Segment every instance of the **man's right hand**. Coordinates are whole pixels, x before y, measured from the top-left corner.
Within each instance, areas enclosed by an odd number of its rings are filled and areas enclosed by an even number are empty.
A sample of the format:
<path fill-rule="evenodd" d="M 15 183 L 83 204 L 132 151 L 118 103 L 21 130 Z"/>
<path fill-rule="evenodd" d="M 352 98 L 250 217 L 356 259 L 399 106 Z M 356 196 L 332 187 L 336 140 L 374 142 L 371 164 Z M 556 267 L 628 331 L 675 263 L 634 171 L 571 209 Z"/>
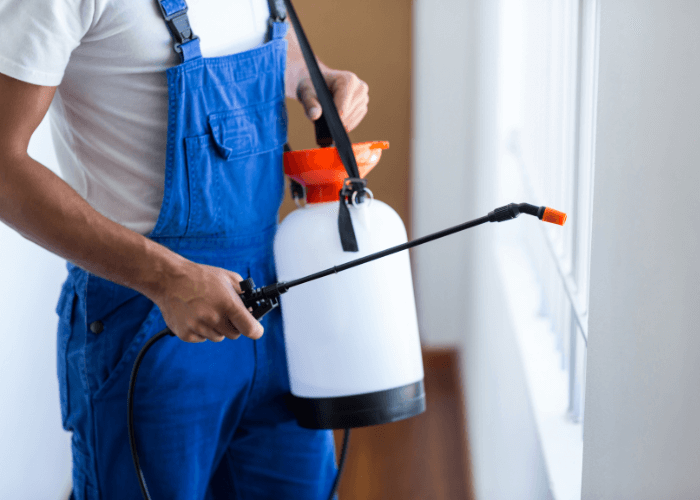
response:
<path fill-rule="evenodd" d="M 242 334 L 252 339 L 259 339 L 263 334 L 263 327 L 250 313 L 239 296 L 241 292 L 240 283 L 243 279 L 239 274 L 219 268 L 184 261 L 177 271 L 165 279 L 161 292 L 156 294 L 153 298 L 160 308 L 164 318 L 170 329 L 182 340 L 188 342 L 201 342 L 208 340 L 219 342 L 225 338 L 236 339 Z"/>

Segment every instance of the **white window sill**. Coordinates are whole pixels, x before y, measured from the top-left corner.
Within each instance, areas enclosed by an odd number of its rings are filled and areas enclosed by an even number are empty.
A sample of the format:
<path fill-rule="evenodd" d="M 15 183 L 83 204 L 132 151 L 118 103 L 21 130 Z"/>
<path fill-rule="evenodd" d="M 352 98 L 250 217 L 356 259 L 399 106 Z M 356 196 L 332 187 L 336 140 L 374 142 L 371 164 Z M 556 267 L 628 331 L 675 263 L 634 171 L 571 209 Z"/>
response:
<path fill-rule="evenodd" d="M 548 320 L 538 314 L 539 298 L 537 291 L 540 287 L 524 250 L 517 246 L 500 243 L 496 245 L 496 259 L 506 299 L 506 309 L 510 314 L 523 364 L 528 391 L 552 493 L 555 500 L 581 500 L 582 450 L 582 425 L 571 421 L 567 416 L 568 400 L 568 375 L 561 367 L 561 357 L 555 347 L 555 341 Z"/>

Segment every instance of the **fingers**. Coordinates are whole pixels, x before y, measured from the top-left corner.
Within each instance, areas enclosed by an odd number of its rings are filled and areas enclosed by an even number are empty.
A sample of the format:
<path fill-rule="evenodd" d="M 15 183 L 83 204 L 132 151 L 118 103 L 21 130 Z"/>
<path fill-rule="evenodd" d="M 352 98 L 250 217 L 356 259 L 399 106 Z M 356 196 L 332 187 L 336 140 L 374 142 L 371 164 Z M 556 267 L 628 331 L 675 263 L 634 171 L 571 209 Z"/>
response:
<path fill-rule="evenodd" d="M 220 342 L 228 337 L 226 330 L 220 327 L 220 323 L 222 323 L 221 316 L 213 312 L 208 315 L 202 315 L 195 319 L 193 318 L 190 323 L 186 325 L 185 331 L 184 335 L 179 336 L 183 341 L 194 343 L 200 343 L 208 340 L 212 342 Z"/>
<path fill-rule="evenodd" d="M 255 340 L 261 338 L 264 332 L 264 329 L 258 320 L 256 320 L 244 305 L 240 297 L 236 296 L 234 303 L 227 313 L 227 325 L 229 333 L 233 338 L 237 338 L 241 334 Z"/>
<path fill-rule="evenodd" d="M 233 324 L 229 317 L 225 315 L 217 326 L 216 331 L 224 338 L 235 340 L 239 338 L 241 334 L 237 327 Z"/>
<path fill-rule="evenodd" d="M 179 338 L 184 341 L 190 343 L 201 343 L 206 341 L 207 339 L 196 334 L 187 334 L 183 335 L 178 335 L 178 339 Z"/>
<path fill-rule="evenodd" d="M 166 322 L 181 340 L 192 343 L 198 343 L 206 341 L 220 342 L 226 338 L 237 339 L 242 334 L 252 339 L 259 339 L 263 333 L 263 327 L 252 315 L 240 298 L 242 278 L 238 273 L 199 264 L 188 267 L 190 280 L 181 287 L 172 287 L 180 292 L 171 294 L 161 307 Z M 180 293 L 186 286 L 195 291 L 189 294 Z"/>
<path fill-rule="evenodd" d="M 368 85 L 357 77 L 354 73 L 345 71 L 334 72 L 334 78 L 329 82 L 329 86 L 334 96 L 334 101 L 338 110 L 343 123 L 348 131 L 350 131 L 357 127 L 368 111 L 369 95 L 368 93 L 369 89 Z"/>
<path fill-rule="evenodd" d="M 229 278 L 233 287 L 237 294 L 243 293 L 241 288 L 240 283 L 244 280 L 240 274 L 230 271 L 228 271 Z"/>
<path fill-rule="evenodd" d="M 367 114 L 369 99 L 369 86 L 350 71 L 338 71 L 330 70 L 325 73 L 325 77 L 330 89 L 333 94 L 335 103 L 342 121 L 347 131 L 351 131 L 356 128 Z M 298 85 L 297 97 L 304 107 L 306 115 L 310 120 L 314 121 L 321 117 L 322 110 L 310 78 L 305 78 Z"/>
<path fill-rule="evenodd" d="M 240 337 L 240 333 L 225 315 L 213 315 L 206 320 L 201 318 L 197 323 L 184 328 L 184 332 L 176 335 L 182 340 L 191 343 L 199 343 L 209 341 L 218 343 L 227 338 L 234 340 Z"/>
<path fill-rule="evenodd" d="M 309 78 L 306 78 L 300 82 L 297 93 L 297 98 L 304 108 L 306 116 L 312 121 L 318 120 L 322 113 L 322 109 L 317 97 L 315 90 L 311 81 Z"/>
<path fill-rule="evenodd" d="M 242 276 L 234 272 L 229 272 L 229 277 L 236 292 L 232 306 L 228 309 L 224 326 L 227 337 L 236 339 L 242 334 L 252 339 L 257 339 L 262 337 L 264 329 L 258 320 L 254 318 L 243 302 L 239 295 L 242 291 L 240 285 L 243 280 Z"/>
<path fill-rule="evenodd" d="M 185 333 L 177 335 L 181 340 L 191 343 L 199 343 L 209 341 L 217 343 L 222 341 L 227 338 L 234 340 L 238 339 L 241 334 L 239 331 L 225 315 L 213 316 L 206 321 L 202 320 L 197 324 L 185 329 Z"/>
<path fill-rule="evenodd" d="M 367 97 L 365 103 L 359 103 L 359 105 L 351 109 L 348 113 L 348 115 L 342 116 L 342 120 L 345 126 L 348 131 L 352 131 L 359 125 L 366 115 L 368 111 L 368 104 L 369 98 Z"/>

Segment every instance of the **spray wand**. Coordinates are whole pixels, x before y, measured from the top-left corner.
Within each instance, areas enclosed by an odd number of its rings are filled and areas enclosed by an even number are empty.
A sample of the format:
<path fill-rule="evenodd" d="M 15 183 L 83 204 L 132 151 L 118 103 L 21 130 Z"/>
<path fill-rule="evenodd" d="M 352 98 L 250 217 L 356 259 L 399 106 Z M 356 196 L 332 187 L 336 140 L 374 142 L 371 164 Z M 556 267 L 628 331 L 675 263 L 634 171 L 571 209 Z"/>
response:
<path fill-rule="evenodd" d="M 516 218 L 522 213 L 533 215 L 543 221 L 563 226 L 567 217 L 565 213 L 543 206 L 539 207 L 526 203 L 512 203 L 496 209 L 487 215 L 464 223 L 345 263 L 289 282 L 280 282 L 262 287 L 256 288 L 252 277 L 240 282 L 242 292 L 240 296 L 244 304 L 257 320 L 279 306 L 279 296 L 293 287 L 331 275 L 434 240 L 489 222 L 501 222 Z M 144 476 L 140 467 L 133 424 L 133 395 L 138 371 L 143 358 L 152 345 L 165 336 L 175 336 L 170 329 L 166 328 L 147 341 L 135 360 L 130 380 L 128 395 L 128 430 L 132 457 L 144 499 L 150 500 Z M 333 498 L 338 484 L 347 449 L 347 431 L 343 446 L 342 457 L 338 467 L 338 473 L 329 498 Z"/>
<path fill-rule="evenodd" d="M 373 261 L 378 259 L 482 224 L 488 222 L 500 222 L 516 218 L 522 213 L 533 215 L 546 222 L 563 225 L 567 217 L 565 213 L 546 207 L 539 207 L 526 203 L 511 204 L 498 208 L 485 216 L 390 248 L 292 281 L 275 283 L 256 289 L 252 278 L 248 278 L 240 283 L 242 291 L 241 298 L 253 316 L 259 319 L 279 305 L 279 296 L 293 287 Z"/>

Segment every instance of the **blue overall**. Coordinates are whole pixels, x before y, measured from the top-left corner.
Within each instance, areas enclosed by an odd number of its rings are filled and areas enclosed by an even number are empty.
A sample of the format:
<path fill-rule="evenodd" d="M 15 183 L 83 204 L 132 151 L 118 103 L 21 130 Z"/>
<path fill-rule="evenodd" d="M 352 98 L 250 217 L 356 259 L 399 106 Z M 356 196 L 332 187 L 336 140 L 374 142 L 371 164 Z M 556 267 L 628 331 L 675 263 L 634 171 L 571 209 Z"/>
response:
<path fill-rule="evenodd" d="M 289 385 L 280 312 L 278 308 L 263 319 L 265 334 L 257 342 L 247 338 L 191 344 L 172 338 L 163 339 L 149 351 L 141 367 L 135 392 L 134 420 L 141 463 L 152 499 L 184 500 L 253 499 L 326 499 L 336 473 L 332 432 L 300 429 L 286 404 Z M 193 261 L 232 270 L 262 285 L 276 282 L 272 248 L 283 191 L 282 153 L 287 134 L 284 86 L 286 58 L 285 23 L 271 23 L 270 42 L 243 53 L 214 58 L 202 58 L 197 38 L 182 45 L 182 64 L 167 70 L 169 101 L 165 188 L 160 214 L 150 238 Z M 147 340 L 166 326 L 157 306 L 140 294 L 68 264 L 69 273 L 59 300 L 58 369 L 63 427 L 72 432 L 74 500 L 127 500 L 141 497 L 129 450 L 126 403 L 128 382 L 134 359 Z M 184 0 L 160 0 L 165 11 L 183 8 Z"/>

